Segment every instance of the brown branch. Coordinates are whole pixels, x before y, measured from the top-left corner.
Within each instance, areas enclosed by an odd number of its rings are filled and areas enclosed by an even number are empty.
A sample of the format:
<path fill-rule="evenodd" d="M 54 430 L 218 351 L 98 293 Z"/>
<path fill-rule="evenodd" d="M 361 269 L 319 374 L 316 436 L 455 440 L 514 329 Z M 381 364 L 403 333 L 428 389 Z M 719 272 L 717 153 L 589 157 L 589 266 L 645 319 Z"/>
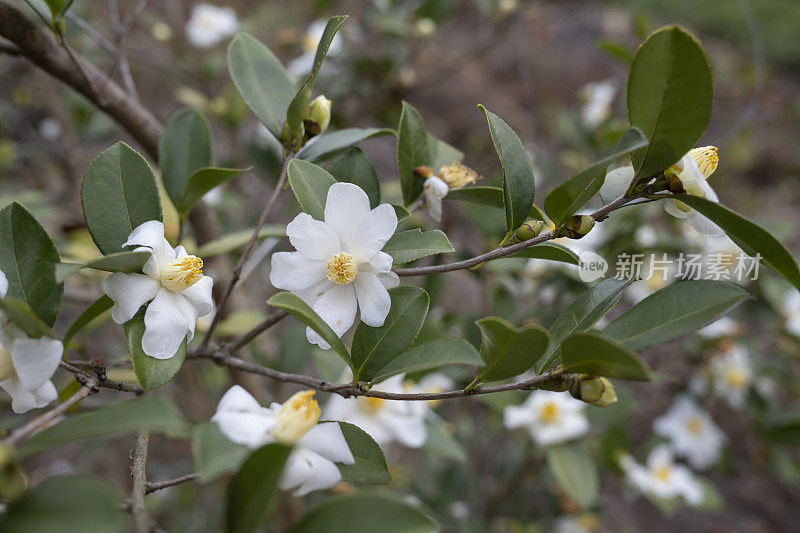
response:
<path fill-rule="evenodd" d="M 146 482 L 145 486 L 146 488 L 146 495 L 156 491 L 194 480 L 200 477 L 198 473 L 192 473 L 170 480 L 159 482 Z"/>
<path fill-rule="evenodd" d="M 90 385 L 96 388 L 106 388 L 126 392 L 132 392 L 137 394 L 141 394 L 145 392 L 138 384 L 128 384 L 106 378 L 102 380 L 91 376 L 78 368 L 62 360 L 59 364 L 60 367 L 74 374 L 77 381 L 84 385 Z"/>
<path fill-rule="evenodd" d="M 15 446 L 35 432 L 45 427 L 71 407 L 90 395 L 95 393 L 99 390 L 89 385 L 83 385 L 78 391 L 69 398 L 54 408 L 39 416 L 16 430 L 8 437 L 3 442 L 4 445 Z"/>
<path fill-rule="evenodd" d="M 146 492 L 146 468 L 149 439 L 149 430 L 142 429 L 137 433 L 137 438 L 135 452 L 131 469 L 131 474 L 133 478 L 133 488 L 131 494 L 130 506 L 134 524 L 134 531 L 137 533 L 148 533 L 150 530 L 150 520 L 147 514 L 144 499 Z"/>
<path fill-rule="evenodd" d="M 270 315 L 263 321 L 248 332 L 242 335 L 227 345 L 226 348 L 230 353 L 234 353 L 242 347 L 249 343 L 259 335 L 276 324 L 288 315 L 288 313 L 284 311 L 279 311 Z"/>

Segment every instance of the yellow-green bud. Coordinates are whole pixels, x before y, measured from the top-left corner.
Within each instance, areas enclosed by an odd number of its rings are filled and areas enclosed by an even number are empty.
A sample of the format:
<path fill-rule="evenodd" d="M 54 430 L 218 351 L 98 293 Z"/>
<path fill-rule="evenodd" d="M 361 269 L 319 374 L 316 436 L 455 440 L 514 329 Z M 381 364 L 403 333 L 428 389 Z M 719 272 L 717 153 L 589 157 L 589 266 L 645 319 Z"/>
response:
<path fill-rule="evenodd" d="M 319 95 L 308 106 L 304 120 L 305 130 L 309 137 L 323 133 L 329 126 L 331 115 L 331 110 L 332 102 L 323 95 Z"/>
<path fill-rule="evenodd" d="M 617 398 L 613 385 L 607 378 L 595 376 L 587 374 L 572 375 L 568 379 L 569 384 L 568 389 L 573 397 L 588 404 L 600 407 L 607 407 L 616 402 Z"/>
<path fill-rule="evenodd" d="M 589 233 L 595 225 L 595 219 L 589 215 L 573 215 L 568 221 L 563 228 L 563 236 L 573 239 L 580 239 Z"/>
<path fill-rule="evenodd" d="M 22 494 L 28 487 L 28 478 L 21 466 L 16 462 L 9 462 L 0 469 L 0 497 L 9 500 L 14 499 Z"/>
<path fill-rule="evenodd" d="M 509 239 L 502 244 L 504 246 L 508 246 L 532 239 L 538 236 L 544 228 L 544 222 L 539 220 L 532 220 L 527 221 L 521 225 Z"/>

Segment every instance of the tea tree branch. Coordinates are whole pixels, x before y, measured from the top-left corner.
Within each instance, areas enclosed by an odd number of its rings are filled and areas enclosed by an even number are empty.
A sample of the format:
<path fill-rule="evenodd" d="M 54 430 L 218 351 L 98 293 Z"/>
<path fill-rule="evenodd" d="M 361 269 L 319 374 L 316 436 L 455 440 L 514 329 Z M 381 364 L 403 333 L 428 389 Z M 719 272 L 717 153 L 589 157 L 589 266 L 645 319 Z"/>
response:
<path fill-rule="evenodd" d="M 25 440 L 32 434 L 46 427 L 58 417 L 64 413 L 71 407 L 90 395 L 96 393 L 97 389 L 89 385 L 83 385 L 78 391 L 69 398 L 54 408 L 41 415 L 30 422 L 19 428 L 3 441 L 3 444 L 10 446 L 16 446 Z"/>
<path fill-rule="evenodd" d="M 146 468 L 149 439 L 149 430 L 142 429 L 138 432 L 135 451 L 131 471 L 133 479 L 133 489 L 132 489 L 130 506 L 134 524 L 134 531 L 137 533 L 146 533 L 150 531 L 150 521 L 146 509 L 144 499 L 146 492 Z"/>

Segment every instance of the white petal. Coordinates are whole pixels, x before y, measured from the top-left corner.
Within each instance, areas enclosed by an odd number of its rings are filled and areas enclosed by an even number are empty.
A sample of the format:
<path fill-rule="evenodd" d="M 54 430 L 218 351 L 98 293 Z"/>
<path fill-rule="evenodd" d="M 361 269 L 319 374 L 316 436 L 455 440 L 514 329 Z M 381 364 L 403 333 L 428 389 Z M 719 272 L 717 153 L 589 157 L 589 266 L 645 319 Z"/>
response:
<path fill-rule="evenodd" d="M 316 300 L 313 306 L 314 310 L 333 330 L 340 338 L 353 324 L 357 309 L 357 300 L 352 285 L 334 285 Z M 310 342 L 320 345 L 325 342 L 311 329 L 308 337 Z"/>
<path fill-rule="evenodd" d="M 37 339 L 25 338 L 16 338 L 10 350 L 12 363 L 17 376 L 22 386 L 29 390 L 37 389 L 50 380 L 58 366 L 63 353 L 63 346 L 60 341 L 47 337 Z"/>
<path fill-rule="evenodd" d="M 223 396 L 220 401 L 215 414 L 211 419 L 225 436 L 233 442 L 247 446 L 254 449 L 273 441 L 269 432 L 274 425 L 274 419 L 269 409 L 264 408 L 248 393 L 240 386 L 234 385 Z"/>
<path fill-rule="evenodd" d="M 357 262 L 362 262 L 371 259 L 377 252 L 381 250 L 394 233 L 398 224 L 395 209 L 389 204 L 380 204 L 365 215 L 357 225 L 351 225 L 350 233 L 340 233 L 343 237 L 343 244 L 346 250 L 353 255 Z"/>
<path fill-rule="evenodd" d="M 297 291 L 309 288 L 327 278 L 326 264 L 322 261 L 312 259 L 299 252 L 278 252 L 273 255 L 271 261 L 270 282 L 277 288 L 290 291 Z"/>
<path fill-rule="evenodd" d="M 383 285 L 386 289 L 390 289 L 399 286 L 399 276 L 394 272 L 388 272 L 386 273 L 381 273 L 377 274 L 379 280 Z"/>
<path fill-rule="evenodd" d="M 286 463 L 279 485 L 281 489 L 288 490 L 296 487 L 295 496 L 303 496 L 314 490 L 320 490 L 332 487 L 341 481 L 341 473 L 333 462 L 310 450 L 297 447 L 292 453 Z"/>
<path fill-rule="evenodd" d="M 148 306 L 144 316 L 145 332 L 142 339 L 142 348 L 147 355 L 159 359 L 168 359 L 174 356 L 189 331 L 189 324 L 175 301 L 175 293 L 163 288 L 158 291 L 155 298 Z"/>
<path fill-rule="evenodd" d="M 379 327 L 383 325 L 391 306 L 391 300 L 387 290 L 375 274 L 369 272 L 359 273 L 353 283 L 361 314 L 361 320 L 369 326 L 374 327 Z"/>
<path fill-rule="evenodd" d="M 524 404 L 522 405 L 508 405 L 503 411 L 503 420 L 504 426 L 508 429 L 515 429 L 531 425 L 534 420 L 532 410 Z"/>
<path fill-rule="evenodd" d="M 369 197 L 361 188 L 354 184 L 342 182 L 337 182 L 330 187 L 328 191 L 324 213 L 325 223 L 331 226 L 340 237 L 347 235 L 358 230 L 364 218 L 370 211 Z"/>
<path fill-rule="evenodd" d="M 291 243 L 297 251 L 307 257 L 321 261 L 326 261 L 334 254 L 342 250 L 341 244 L 338 235 L 333 227 L 322 221 L 318 221 L 306 213 L 300 213 L 287 225 L 286 232 Z"/>
<path fill-rule="evenodd" d="M 143 272 L 155 279 L 158 279 L 162 268 L 167 263 L 175 259 L 175 252 L 164 236 L 164 227 L 162 222 L 154 220 L 143 223 L 132 231 L 128 239 L 122 246 L 135 246 L 145 247 L 152 251 L 152 256 L 143 267 Z M 134 251 L 145 251 L 138 248 Z"/>
<path fill-rule="evenodd" d="M 12 398 L 12 410 L 19 414 L 24 413 L 32 409 L 44 407 L 57 397 L 57 392 L 52 382 L 48 381 L 38 389 L 32 390 L 26 389 L 15 375 L 5 380 L 0 381 L 0 388 L 3 388 Z"/>
<path fill-rule="evenodd" d="M 392 256 L 384 252 L 380 251 L 375 253 L 369 261 L 370 266 L 374 269 L 375 272 L 384 273 L 390 272 L 393 265 L 393 260 Z"/>
<path fill-rule="evenodd" d="M 330 422 L 326 423 L 319 423 L 308 431 L 298 442 L 297 446 L 311 450 L 332 461 L 347 464 L 353 464 L 355 461 L 351 451 L 345 439 L 340 426 L 337 422 Z"/>
<path fill-rule="evenodd" d="M 697 232 L 707 236 L 720 236 L 725 234 L 724 230 L 705 216 L 698 212 L 694 212 L 694 216 L 688 218 L 689 223 Z"/>
<path fill-rule="evenodd" d="M 0 271 L 0 297 L 5 297 L 7 293 L 8 287 L 8 281 L 6 276 L 4 272 Z"/>
<path fill-rule="evenodd" d="M 684 211 L 676 206 L 676 200 L 672 199 L 667 199 L 664 203 L 664 208 L 666 212 L 673 216 L 677 218 L 685 219 L 691 216 L 694 210 L 688 212 Z"/>
<path fill-rule="evenodd" d="M 104 291 L 114 302 L 111 316 L 115 323 L 122 324 L 132 319 L 141 306 L 154 298 L 161 287 L 159 282 L 146 275 L 140 274 L 128 274 L 116 272 L 106 278 L 103 284 Z"/>
<path fill-rule="evenodd" d="M 214 308 L 212 293 L 213 285 L 213 278 L 204 275 L 201 279 L 186 289 L 180 292 L 195 308 L 197 316 L 204 316 L 212 312 Z"/>
<path fill-rule="evenodd" d="M 390 411 L 385 408 L 380 415 L 384 424 L 394 435 L 395 439 L 406 446 L 413 448 L 418 448 L 424 445 L 427 439 L 427 428 L 423 417 L 413 415 L 401 415 Z"/>
<path fill-rule="evenodd" d="M 185 319 L 188 327 L 187 342 L 192 340 L 194 333 L 198 315 L 197 310 L 189 300 L 180 293 L 173 293 L 173 299 L 176 304 L 178 309 Z"/>

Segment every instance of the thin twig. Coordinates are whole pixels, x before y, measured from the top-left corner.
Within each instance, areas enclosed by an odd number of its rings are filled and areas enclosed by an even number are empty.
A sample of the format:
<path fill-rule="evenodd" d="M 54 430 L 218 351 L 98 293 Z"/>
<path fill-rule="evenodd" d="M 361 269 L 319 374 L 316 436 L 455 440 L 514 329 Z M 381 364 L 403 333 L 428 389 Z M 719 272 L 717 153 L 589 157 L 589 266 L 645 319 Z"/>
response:
<path fill-rule="evenodd" d="M 159 482 L 146 482 L 146 494 L 149 494 L 153 492 L 197 479 L 200 475 L 197 473 L 192 473 L 170 480 Z"/>
<path fill-rule="evenodd" d="M 74 374 L 77 381 L 83 384 L 91 383 L 95 387 L 106 388 L 126 392 L 132 392 L 138 394 L 144 393 L 144 390 L 138 384 L 129 384 L 113 380 L 107 378 L 102 381 L 93 377 L 67 362 L 61 361 L 59 364 L 60 367 Z"/>
<path fill-rule="evenodd" d="M 71 10 L 66 13 L 66 17 L 94 40 L 103 50 L 112 55 L 116 55 L 116 50 L 113 44 L 109 41 L 92 26 Z"/>
<path fill-rule="evenodd" d="M 131 509 L 134 525 L 134 531 L 137 533 L 148 533 L 150 530 L 150 520 L 147 514 L 144 498 L 146 493 L 146 468 L 149 439 L 149 430 L 145 429 L 140 429 L 137 435 L 136 447 L 131 470 L 133 481 L 133 488 L 131 494 Z"/>
<path fill-rule="evenodd" d="M 4 43 L 0 43 L 0 53 L 13 56 L 21 56 L 21 50 L 15 46 Z"/>
<path fill-rule="evenodd" d="M 242 347 L 249 343 L 259 335 L 276 324 L 288 315 L 288 313 L 284 311 L 279 311 L 270 315 L 263 321 L 248 332 L 242 335 L 227 345 L 226 348 L 230 353 L 234 353 Z"/>
<path fill-rule="evenodd" d="M 116 58 L 111 70 L 118 68 L 123 81 L 131 97 L 138 101 L 139 97 L 130 69 L 125 48 L 128 33 L 134 21 L 143 10 L 147 4 L 148 0 L 139 0 L 126 14 L 124 21 L 121 22 L 116 2 L 116 0 L 108 0 L 109 9 L 114 33 L 115 49 L 115 54 Z"/>
<path fill-rule="evenodd" d="M 96 393 L 98 389 L 88 385 L 83 385 L 78 391 L 69 398 L 54 408 L 41 415 L 30 422 L 14 431 L 11 435 L 4 440 L 3 444 L 10 446 L 15 446 L 37 431 L 45 427 L 71 407 L 90 395 Z"/>

